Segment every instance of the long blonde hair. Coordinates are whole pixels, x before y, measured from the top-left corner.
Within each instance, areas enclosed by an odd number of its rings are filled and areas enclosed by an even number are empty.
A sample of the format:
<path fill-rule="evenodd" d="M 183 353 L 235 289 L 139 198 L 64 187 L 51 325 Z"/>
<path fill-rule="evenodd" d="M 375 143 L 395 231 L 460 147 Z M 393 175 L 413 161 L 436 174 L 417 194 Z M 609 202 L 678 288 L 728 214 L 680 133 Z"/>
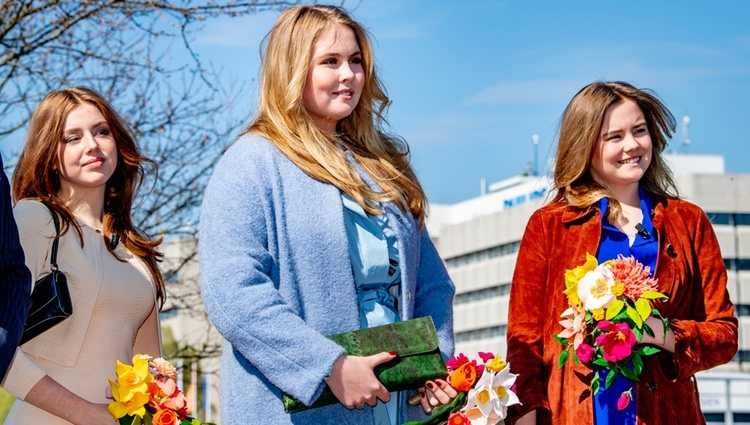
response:
<path fill-rule="evenodd" d="M 674 131 L 676 123 L 674 117 L 662 102 L 651 91 L 639 89 L 625 82 L 595 82 L 586 86 L 577 93 L 566 107 L 561 120 L 554 174 L 554 184 L 557 192 L 552 202 L 563 200 L 569 204 L 578 207 L 588 207 L 604 197 L 609 198 L 610 206 L 607 218 L 612 223 L 617 223 L 622 219 L 621 206 L 612 193 L 593 179 L 590 171 L 592 154 L 599 140 L 605 114 L 610 107 L 624 99 L 632 100 L 638 105 L 644 115 L 652 143 L 653 157 L 649 166 L 639 184 L 650 194 L 665 197 L 678 197 L 678 192 L 671 173 L 662 156 L 668 141 Z"/>
<path fill-rule="evenodd" d="M 117 151 L 117 165 L 113 174 L 106 183 L 103 216 L 103 233 L 109 243 L 113 235 L 117 235 L 127 249 L 144 261 L 156 285 L 158 298 L 163 303 L 165 296 L 163 280 L 157 264 L 163 255 L 155 249 L 161 242 L 161 238 L 153 240 L 142 234 L 132 222 L 131 213 L 133 201 L 145 173 L 144 165 L 152 162 L 140 153 L 131 129 L 108 102 L 94 90 L 83 87 L 72 87 L 48 93 L 32 114 L 25 143 L 13 176 L 13 197 L 15 201 L 23 199 L 36 199 L 53 209 L 61 219 L 63 234 L 72 227 L 76 232 L 83 246 L 83 239 L 80 226 L 65 202 L 58 194 L 61 188 L 60 176 L 56 169 L 59 163 L 58 148 L 64 139 L 65 122 L 70 112 L 81 105 L 88 104 L 93 106 L 104 116 L 115 140 Z M 106 242 L 107 249 L 116 257 L 111 244 Z"/>
<path fill-rule="evenodd" d="M 370 214 L 378 214 L 382 212 L 367 201 L 385 202 L 392 201 L 411 213 L 423 226 L 426 204 L 425 194 L 409 162 L 409 147 L 400 138 L 386 134 L 384 130 L 384 113 L 390 102 L 376 73 L 372 48 L 366 30 L 338 6 L 293 6 L 283 12 L 267 36 L 260 83 L 260 102 L 258 116 L 243 133 L 254 133 L 267 138 L 296 165 L 314 179 L 332 184 L 350 196 Z M 332 25 L 343 25 L 352 29 L 360 47 L 365 75 L 365 82 L 359 102 L 351 115 L 339 121 L 336 134 L 327 134 L 316 126 L 307 112 L 302 101 L 307 74 L 311 64 L 314 45 L 322 33 Z M 343 144 L 351 152 L 355 159 L 373 178 L 379 187 L 379 191 L 371 189 L 348 160 L 338 144 Z"/>

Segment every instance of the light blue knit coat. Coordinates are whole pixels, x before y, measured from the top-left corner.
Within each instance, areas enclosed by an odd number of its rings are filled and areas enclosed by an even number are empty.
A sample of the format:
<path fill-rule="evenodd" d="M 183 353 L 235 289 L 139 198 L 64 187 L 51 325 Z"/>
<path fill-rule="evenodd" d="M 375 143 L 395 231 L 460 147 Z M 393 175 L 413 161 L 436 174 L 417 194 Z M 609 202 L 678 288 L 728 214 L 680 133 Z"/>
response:
<path fill-rule="evenodd" d="M 313 402 L 325 387 L 324 380 L 343 349 L 323 336 L 356 329 L 360 326 L 340 192 L 336 187 L 310 178 L 268 141 L 256 136 L 243 136 L 230 147 L 218 164 L 206 190 L 201 211 L 199 245 L 202 295 L 210 318 L 225 339 L 221 376 L 221 423 L 227 425 L 268 424 L 373 424 L 372 409 L 349 410 L 339 404 L 289 415 L 284 413 L 280 398 L 281 389 L 307 404 Z M 402 290 L 400 313 L 403 320 L 431 315 L 438 330 L 441 351 L 446 358 L 453 354 L 452 302 L 455 289 L 426 231 L 420 230 L 410 214 L 389 203 L 384 207 L 399 243 Z M 418 415 L 413 407 L 410 417 Z"/>

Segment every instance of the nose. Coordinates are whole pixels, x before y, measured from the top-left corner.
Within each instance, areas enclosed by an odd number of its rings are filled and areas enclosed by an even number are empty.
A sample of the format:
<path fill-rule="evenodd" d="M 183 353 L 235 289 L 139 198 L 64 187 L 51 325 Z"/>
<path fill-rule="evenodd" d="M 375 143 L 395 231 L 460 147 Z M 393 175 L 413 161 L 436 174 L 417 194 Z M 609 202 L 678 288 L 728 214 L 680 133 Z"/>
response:
<path fill-rule="evenodd" d="M 340 81 L 344 82 L 352 80 L 354 73 L 348 61 L 344 61 L 340 69 Z"/>
<path fill-rule="evenodd" d="M 87 152 L 95 151 L 99 149 L 99 145 L 98 142 L 93 134 L 89 132 L 86 132 L 83 136 L 83 141 L 84 141 Z"/>
<path fill-rule="evenodd" d="M 623 146 L 624 150 L 628 151 L 632 151 L 640 147 L 640 144 L 636 137 L 631 133 L 627 133 L 623 141 L 624 145 Z"/>

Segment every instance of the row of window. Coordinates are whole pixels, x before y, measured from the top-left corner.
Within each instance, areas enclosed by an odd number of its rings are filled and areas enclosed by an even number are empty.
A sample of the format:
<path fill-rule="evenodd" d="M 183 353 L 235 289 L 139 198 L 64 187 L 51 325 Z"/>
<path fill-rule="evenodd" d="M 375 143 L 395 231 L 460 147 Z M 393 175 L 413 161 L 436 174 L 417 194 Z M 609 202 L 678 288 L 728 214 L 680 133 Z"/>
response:
<path fill-rule="evenodd" d="M 493 247 L 446 259 L 445 263 L 447 267 L 456 267 L 511 254 L 517 252 L 520 247 L 520 241 L 515 241 Z M 721 225 L 750 225 L 750 213 L 728 213 L 708 212 L 707 214 L 712 224 Z M 750 259 L 725 259 L 725 263 L 729 262 L 727 268 L 731 270 L 750 270 Z M 736 269 L 732 262 L 739 262 Z"/>
<path fill-rule="evenodd" d="M 727 213 L 707 212 L 707 216 L 708 216 L 712 224 L 719 225 L 750 225 L 750 214 L 746 213 Z"/>
<path fill-rule="evenodd" d="M 520 241 L 515 241 L 510 243 L 502 244 L 497 246 L 450 258 L 445 260 L 446 267 L 456 267 L 511 254 L 517 252 L 520 247 Z"/>
<path fill-rule="evenodd" d="M 495 337 L 503 337 L 506 335 L 507 327 L 506 325 L 499 325 L 490 327 L 459 332 L 454 334 L 454 339 L 456 343 L 458 343 L 470 341 Z"/>
<path fill-rule="evenodd" d="M 510 283 L 506 283 L 499 285 L 462 293 L 456 295 L 454 299 L 454 305 L 458 305 L 471 302 L 494 298 L 509 294 L 510 290 Z"/>
<path fill-rule="evenodd" d="M 704 417 L 707 423 L 707 425 L 720 424 L 722 425 L 726 423 L 724 413 L 704 413 Z M 750 413 L 740 412 L 732 412 L 732 423 L 750 423 Z"/>

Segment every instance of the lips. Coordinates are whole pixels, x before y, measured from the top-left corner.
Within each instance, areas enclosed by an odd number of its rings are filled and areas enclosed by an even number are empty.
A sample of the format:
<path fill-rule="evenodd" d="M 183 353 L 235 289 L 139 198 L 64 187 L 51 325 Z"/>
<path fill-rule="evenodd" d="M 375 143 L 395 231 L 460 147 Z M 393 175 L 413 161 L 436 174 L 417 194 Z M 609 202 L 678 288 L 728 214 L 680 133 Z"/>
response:
<path fill-rule="evenodd" d="M 354 93 L 354 90 L 350 89 L 344 89 L 342 90 L 341 90 L 334 92 L 334 94 L 342 96 L 353 97 Z"/>
<path fill-rule="evenodd" d="M 619 164 L 627 165 L 628 164 L 636 164 L 640 162 L 642 157 L 643 156 L 636 156 L 638 157 L 633 157 L 626 159 L 618 161 Z"/>
<path fill-rule="evenodd" d="M 84 166 L 92 165 L 93 163 L 96 167 L 105 161 L 105 158 L 97 157 L 85 162 L 83 165 Z"/>

